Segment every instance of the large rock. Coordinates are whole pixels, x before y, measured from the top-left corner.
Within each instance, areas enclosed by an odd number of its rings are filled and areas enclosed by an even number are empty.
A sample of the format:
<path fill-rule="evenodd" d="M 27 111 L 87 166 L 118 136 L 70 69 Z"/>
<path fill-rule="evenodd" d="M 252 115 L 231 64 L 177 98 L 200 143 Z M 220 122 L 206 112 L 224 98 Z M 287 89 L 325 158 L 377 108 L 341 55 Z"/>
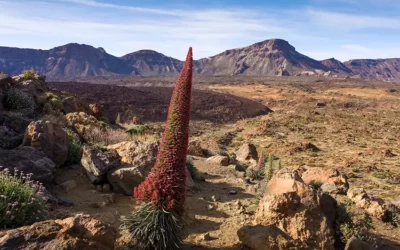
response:
<path fill-rule="evenodd" d="M 121 158 L 121 163 L 127 165 L 135 166 L 139 166 L 143 167 L 144 174 L 147 176 L 151 169 L 155 165 L 156 158 L 158 151 L 158 143 L 155 141 L 148 141 L 144 142 L 136 141 L 130 141 L 128 142 L 123 142 L 116 144 L 107 146 L 107 149 L 116 150 Z"/>
<path fill-rule="evenodd" d="M 99 123 L 97 119 L 95 117 L 83 112 L 75 112 L 73 113 L 69 113 L 65 115 L 65 117 L 69 126 L 75 129 L 75 130 L 80 137 L 87 140 L 88 138 L 88 134 L 92 131 L 96 129 L 100 130 L 104 129 Z"/>
<path fill-rule="evenodd" d="M 256 147 L 252 144 L 243 144 L 236 152 L 236 158 L 237 160 L 242 162 L 251 161 L 257 161 L 258 159 L 258 155 Z"/>
<path fill-rule="evenodd" d="M 121 166 L 123 167 L 118 167 L 110 170 L 107 174 L 107 178 L 109 182 L 112 186 L 114 191 L 120 193 L 131 196 L 133 193 L 133 189 L 139 185 L 145 178 L 144 167 L 140 166 L 132 167 L 134 166 Z"/>
<path fill-rule="evenodd" d="M 347 195 L 357 206 L 365 210 L 366 212 L 375 217 L 382 220 L 385 219 L 385 218 L 387 214 L 387 210 L 384 205 L 383 202 L 376 200 L 370 197 L 363 188 L 352 188 L 348 190 Z"/>
<path fill-rule="evenodd" d="M 29 80 L 22 79 L 22 82 L 20 77 L 17 81 L 15 77 L 13 77 L 13 79 L 15 86 L 19 88 L 25 92 L 28 93 L 33 96 L 36 101 L 37 102 L 40 96 L 49 90 L 48 86 L 46 85 L 45 81 L 41 76 L 37 75 L 36 75 L 35 79 Z"/>
<path fill-rule="evenodd" d="M 25 146 L 30 146 L 42 152 L 59 166 L 65 163 L 67 159 L 68 155 L 68 136 L 66 131 L 60 126 L 54 123 L 47 121 L 40 120 L 31 123 L 26 130 L 24 139 L 23 144 Z"/>
<path fill-rule="evenodd" d="M 12 150 L 0 150 L 0 171 L 8 168 L 12 174 L 15 170 L 22 171 L 26 174 L 32 174 L 31 179 L 37 181 L 44 183 L 50 183 L 53 181 L 56 168 L 56 164 L 52 160 L 47 157 L 41 152 L 31 147 L 22 147 Z"/>
<path fill-rule="evenodd" d="M 111 169 L 118 167 L 120 163 L 120 158 L 115 150 L 103 151 L 97 148 L 85 145 L 83 148 L 83 151 L 81 160 L 81 164 L 85 171 L 85 172 L 93 184 L 103 183 L 106 179 L 107 172 Z"/>
<path fill-rule="evenodd" d="M 288 234 L 295 240 L 300 241 L 303 247 L 308 247 L 315 249 L 334 250 L 334 223 L 336 216 L 336 201 L 330 196 L 317 191 L 313 189 L 303 182 L 297 171 L 288 168 L 278 171 L 267 185 L 267 192 L 259 204 L 255 217 L 255 223 L 263 225 L 269 225 L 273 224 Z"/>
<path fill-rule="evenodd" d="M 207 160 L 207 161 L 215 163 L 220 165 L 221 166 L 228 166 L 230 162 L 228 156 L 217 155 L 215 156 L 209 157 Z"/>
<path fill-rule="evenodd" d="M 2 236 L 0 232 L 0 249 L 3 250 L 81 250 L 113 250 L 115 241 L 117 236 L 117 231 L 109 225 L 94 219 L 88 215 L 79 214 L 74 217 L 70 217 L 63 220 L 50 220 L 36 223 L 32 225 L 6 231 Z"/>
<path fill-rule="evenodd" d="M 345 247 L 345 250 L 375 250 L 376 248 L 369 244 L 353 236 L 348 241 Z"/>
<path fill-rule="evenodd" d="M 291 237 L 274 225 L 270 225 L 266 226 L 259 225 L 257 226 L 245 226 L 239 229 L 237 233 L 239 240 L 249 247 L 254 250 L 300 250 L 301 248 L 296 246 L 295 242 Z"/>
<path fill-rule="evenodd" d="M 336 194 L 346 194 L 349 187 L 349 184 L 346 177 L 340 174 L 340 172 L 336 169 L 324 169 L 317 167 L 315 168 L 311 168 L 307 170 L 303 173 L 301 177 L 306 184 L 311 184 L 314 182 L 319 182 L 323 184 L 321 188 L 324 192 Z"/>

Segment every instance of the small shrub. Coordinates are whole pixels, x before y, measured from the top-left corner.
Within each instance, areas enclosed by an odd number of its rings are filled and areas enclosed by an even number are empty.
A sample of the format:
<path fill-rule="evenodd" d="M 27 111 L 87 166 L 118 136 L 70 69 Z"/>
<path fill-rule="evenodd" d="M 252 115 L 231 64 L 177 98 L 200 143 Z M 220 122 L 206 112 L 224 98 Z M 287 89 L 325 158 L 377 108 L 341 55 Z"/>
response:
<path fill-rule="evenodd" d="M 30 225 L 45 218 L 47 212 L 46 201 L 43 196 L 43 187 L 38 183 L 30 180 L 30 175 L 24 175 L 20 172 L 19 176 L 17 172 L 12 175 L 7 171 L 0 172 L 0 228 L 14 228 L 26 225 Z"/>
<path fill-rule="evenodd" d="M 198 171 L 196 167 L 194 165 L 193 161 L 191 159 L 187 159 L 186 164 L 186 165 L 188 172 L 191 176 L 194 181 L 198 176 Z"/>
<path fill-rule="evenodd" d="M 115 124 L 120 124 L 121 122 L 121 117 L 120 113 L 118 113 L 115 121 Z"/>
<path fill-rule="evenodd" d="M 372 223 L 372 219 L 369 214 L 365 214 L 358 216 L 350 212 L 350 206 L 352 205 L 346 204 L 340 204 L 337 208 L 336 232 L 337 236 L 339 236 L 342 242 L 346 242 L 353 236 L 354 236 L 364 241 L 369 241 L 371 238 L 369 232 L 373 228 Z"/>
<path fill-rule="evenodd" d="M 126 130 L 118 129 L 112 129 L 107 127 L 106 129 L 96 128 L 98 127 L 91 129 L 86 132 L 85 139 L 88 143 L 95 144 L 105 146 L 118 143 L 125 141 L 129 141 L 133 139 L 133 137 L 129 134 L 124 131 Z"/>
<path fill-rule="evenodd" d="M 265 173 L 263 169 L 255 169 L 257 170 L 251 169 L 247 169 L 246 172 L 246 176 L 252 179 L 253 180 L 261 180 L 265 177 Z"/>
<path fill-rule="evenodd" d="M 66 163 L 66 165 L 70 165 L 79 163 L 81 159 L 82 155 L 82 151 L 83 145 L 80 139 L 76 134 L 69 132 L 68 133 L 68 155 Z"/>
<path fill-rule="evenodd" d="M 35 102 L 32 96 L 27 93 L 22 91 L 22 90 L 15 88 L 11 88 L 5 92 L 4 103 L 6 108 L 12 110 L 18 111 L 26 113 L 31 113 L 34 111 L 35 107 Z"/>
<path fill-rule="evenodd" d="M 23 78 L 26 80 L 31 80 L 35 79 L 35 75 L 36 75 L 34 71 L 35 70 L 25 70 L 23 73 Z"/>
<path fill-rule="evenodd" d="M 123 221 L 121 228 L 124 229 L 128 229 L 132 238 L 135 242 L 138 249 L 150 250 L 151 249 L 181 249 L 182 242 L 181 238 L 182 230 L 179 224 L 179 215 L 174 211 L 169 211 L 166 209 L 154 209 L 152 203 L 147 203 L 138 211 L 127 216 Z"/>
<path fill-rule="evenodd" d="M 400 208 L 394 205 L 390 205 L 387 210 L 387 212 L 384 219 L 385 222 L 389 222 L 391 224 L 395 227 L 400 227 Z"/>
<path fill-rule="evenodd" d="M 320 181 L 315 181 L 315 180 L 311 182 L 310 185 L 313 189 L 317 190 L 324 184 Z"/>
<path fill-rule="evenodd" d="M 126 130 L 127 133 L 131 135 L 144 134 L 145 132 L 145 126 L 143 125 L 137 125 L 135 126 L 134 126 Z"/>

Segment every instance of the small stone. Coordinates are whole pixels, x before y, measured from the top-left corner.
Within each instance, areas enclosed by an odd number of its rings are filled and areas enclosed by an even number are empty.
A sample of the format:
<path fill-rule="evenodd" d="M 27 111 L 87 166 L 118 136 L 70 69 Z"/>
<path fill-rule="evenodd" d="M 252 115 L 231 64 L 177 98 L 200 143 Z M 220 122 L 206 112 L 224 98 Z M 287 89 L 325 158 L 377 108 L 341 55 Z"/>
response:
<path fill-rule="evenodd" d="M 207 208 L 209 210 L 213 210 L 215 207 L 213 205 L 209 204 Z"/>
<path fill-rule="evenodd" d="M 97 191 L 102 191 L 103 189 L 101 185 L 97 185 L 96 188 Z"/>
<path fill-rule="evenodd" d="M 76 187 L 77 187 L 77 182 L 76 184 L 75 180 L 71 180 L 67 181 L 59 185 L 61 186 L 67 191 L 68 191 Z"/>
<path fill-rule="evenodd" d="M 115 203 L 115 194 L 113 193 L 109 194 L 107 194 L 100 196 L 102 197 L 104 201 L 101 202 L 100 205 L 101 206 L 103 207 L 108 205 L 111 204 Z"/>
<path fill-rule="evenodd" d="M 212 239 L 209 233 L 204 233 L 206 234 L 201 235 L 201 240 L 206 241 L 208 241 L 212 240 Z"/>
<path fill-rule="evenodd" d="M 72 206 L 74 205 L 73 201 L 67 198 L 59 198 L 58 200 L 58 204 L 64 206 Z"/>
<path fill-rule="evenodd" d="M 111 191 L 111 185 L 109 184 L 104 184 L 102 188 L 104 190 L 102 191 L 109 192 Z"/>
<path fill-rule="evenodd" d="M 211 195 L 211 201 L 216 202 L 217 202 L 217 198 L 214 194 L 212 197 Z"/>
<path fill-rule="evenodd" d="M 237 193 L 237 191 L 235 190 L 230 190 L 229 193 L 231 195 L 236 195 Z"/>

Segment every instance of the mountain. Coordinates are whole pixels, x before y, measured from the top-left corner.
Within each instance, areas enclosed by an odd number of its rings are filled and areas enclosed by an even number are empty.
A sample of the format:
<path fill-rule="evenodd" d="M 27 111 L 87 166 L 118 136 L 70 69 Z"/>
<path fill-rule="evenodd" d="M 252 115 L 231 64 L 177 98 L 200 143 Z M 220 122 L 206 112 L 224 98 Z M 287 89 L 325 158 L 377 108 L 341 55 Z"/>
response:
<path fill-rule="evenodd" d="M 45 75 L 50 78 L 89 77 L 94 76 L 128 74 L 136 73 L 136 69 L 128 64 L 120 58 L 108 54 L 104 49 L 76 43 L 71 43 L 66 45 L 47 50 L 20 49 L 16 48 L 0 47 L 0 68 L 9 74 L 18 74 L 27 69 L 32 69 Z"/>
<path fill-rule="evenodd" d="M 207 75 L 290 75 L 294 75 L 304 71 L 312 71 L 316 70 L 327 71 L 327 67 L 320 62 L 310 58 L 296 51 L 294 47 L 284 40 L 278 39 L 272 39 L 257 43 L 250 46 L 242 48 L 228 50 L 215 56 L 208 58 L 198 60 L 194 65 L 197 73 Z"/>
<path fill-rule="evenodd" d="M 326 66 L 329 70 L 335 73 L 349 75 L 347 74 L 352 74 L 352 70 L 348 68 L 345 64 L 334 58 L 329 58 L 331 59 L 322 60 L 321 63 Z"/>
<path fill-rule="evenodd" d="M 343 63 L 352 71 L 354 76 L 365 79 L 389 80 L 396 81 L 400 81 L 400 58 L 394 58 L 392 59 L 378 59 L 374 60 L 370 59 L 364 59 L 350 60 Z"/>
<path fill-rule="evenodd" d="M 400 59 L 381 59 L 373 60 L 367 59 L 351 60 L 343 63 L 333 58 L 320 61 L 315 60 L 297 52 L 295 48 L 286 41 L 281 39 L 269 39 L 246 47 L 227 50 L 214 56 L 194 61 L 194 68 L 195 74 L 206 75 L 237 75 L 268 76 L 301 75 L 299 76 L 320 75 L 327 76 L 331 75 L 356 77 L 356 78 L 400 81 Z M 152 50 L 140 50 L 121 57 L 116 57 L 108 53 L 102 48 L 97 48 L 83 44 L 71 43 L 48 50 L 25 49 L 5 47 L 0 47 L 0 70 L 12 75 L 19 74 L 26 69 L 33 69 L 37 72 L 43 74 L 52 79 L 60 79 L 80 77 L 127 75 L 155 76 L 160 75 L 178 75 L 183 65 L 181 61 Z"/>
<path fill-rule="evenodd" d="M 133 67 L 137 69 L 138 73 L 141 75 L 178 75 L 183 67 L 183 62 L 178 60 L 171 57 L 166 56 L 162 54 L 152 50 L 141 50 L 134 52 L 121 57 L 126 63 Z"/>

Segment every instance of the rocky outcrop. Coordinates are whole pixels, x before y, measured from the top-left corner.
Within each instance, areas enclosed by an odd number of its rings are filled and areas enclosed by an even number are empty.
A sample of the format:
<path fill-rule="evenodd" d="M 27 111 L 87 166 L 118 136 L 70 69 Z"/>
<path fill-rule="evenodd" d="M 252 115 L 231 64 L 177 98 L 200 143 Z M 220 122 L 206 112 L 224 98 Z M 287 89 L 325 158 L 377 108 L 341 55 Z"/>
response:
<path fill-rule="evenodd" d="M 70 217 L 63 220 L 50 220 L 36 223 L 30 226 L 27 226 L 4 232 L 0 232 L 0 249 L 5 250 L 78 250 L 113 250 L 115 241 L 117 237 L 117 233 L 115 229 L 109 225 L 94 219 L 88 215 L 79 214 L 74 217 Z"/>
<path fill-rule="evenodd" d="M 12 174 L 16 170 L 25 174 L 32 174 L 31 179 L 37 181 L 44 183 L 51 183 L 55 176 L 56 164 L 52 160 L 47 157 L 41 152 L 37 150 L 32 147 L 20 147 L 13 150 L 0 150 L 0 171 L 8 168 Z"/>
<path fill-rule="evenodd" d="M 42 152 L 54 162 L 59 166 L 65 163 L 68 156 L 68 136 L 65 130 L 60 126 L 56 124 L 49 121 L 40 120 L 31 123 L 26 130 L 25 135 L 23 142 L 23 146 L 30 146 Z"/>
<path fill-rule="evenodd" d="M 62 109 L 61 111 L 65 114 L 78 112 L 77 113 L 83 112 L 89 114 L 90 114 L 91 111 L 88 105 L 78 98 L 74 96 L 69 96 L 64 98 L 63 98 L 61 103 Z"/>
<path fill-rule="evenodd" d="M 114 191 L 120 193 L 131 196 L 133 195 L 133 189 L 139 185 L 145 178 L 144 167 L 140 166 L 136 166 L 134 167 L 130 166 L 126 167 L 127 166 L 122 166 L 110 170 L 107 175 L 108 182 L 112 185 Z"/>
<path fill-rule="evenodd" d="M 106 179 L 107 172 L 111 169 L 119 166 L 120 162 L 120 158 L 117 153 L 113 150 L 103 151 L 97 148 L 85 145 L 83 148 L 83 151 L 81 160 L 81 164 L 90 180 L 93 184 L 103 183 Z"/>
<path fill-rule="evenodd" d="M 89 107 L 91 111 L 91 112 L 95 118 L 99 119 L 103 117 L 104 115 L 104 109 L 103 105 L 97 104 L 90 104 Z"/>
<path fill-rule="evenodd" d="M 73 113 L 69 113 L 65 115 L 66 121 L 67 119 L 67 124 L 74 129 L 81 138 L 86 139 L 87 139 L 88 134 L 95 129 L 99 129 L 100 130 L 104 128 L 99 124 L 97 119 L 93 116 L 87 114 L 83 112 L 75 112 Z"/>
<path fill-rule="evenodd" d="M 328 195 L 318 192 L 305 184 L 296 170 L 286 168 L 276 173 L 267 186 L 267 192 L 259 204 L 255 217 L 255 223 L 267 226 L 273 224 L 301 243 L 303 247 L 308 247 L 315 249 L 334 250 L 334 223 L 336 216 L 336 201 Z"/>
<path fill-rule="evenodd" d="M 212 162 L 217 164 L 221 166 L 228 166 L 230 162 L 228 156 L 217 155 L 215 156 L 210 157 L 206 160 L 209 162 Z"/>
<path fill-rule="evenodd" d="M 296 246 L 295 241 L 287 234 L 274 225 L 270 225 L 266 226 L 259 225 L 257 226 L 245 226 L 239 229 L 237 233 L 239 240 L 249 247 L 254 250 L 298 250 L 303 249 Z"/>
<path fill-rule="evenodd" d="M 121 158 L 121 165 L 139 166 L 143 167 L 144 174 L 147 176 L 151 168 L 155 165 L 156 158 L 158 151 L 158 143 L 155 141 L 148 141 L 144 142 L 136 141 L 131 141 L 127 142 L 123 142 L 116 144 L 108 146 L 107 149 L 111 150 L 115 150 Z"/>
<path fill-rule="evenodd" d="M 337 169 L 331 169 L 313 168 L 309 168 L 303 173 L 302 173 L 301 177 L 306 184 L 311 184 L 317 182 L 322 184 L 321 188 L 323 192 L 335 194 L 346 194 L 349 188 L 349 184 L 346 177 L 340 173 Z"/>
<path fill-rule="evenodd" d="M 366 212 L 375 217 L 382 220 L 386 218 L 387 211 L 383 203 L 383 202 L 371 198 L 363 188 L 352 188 L 348 190 L 347 195 L 356 205 L 357 206 L 365 210 Z"/>
<path fill-rule="evenodd" d="M 257 161 L 258 159 L 258 155 L 256 147 L 252 144 L 247 144 L 244 144 L 235 152 L 237 160 L 242 162 L 253 161 Z"/>

